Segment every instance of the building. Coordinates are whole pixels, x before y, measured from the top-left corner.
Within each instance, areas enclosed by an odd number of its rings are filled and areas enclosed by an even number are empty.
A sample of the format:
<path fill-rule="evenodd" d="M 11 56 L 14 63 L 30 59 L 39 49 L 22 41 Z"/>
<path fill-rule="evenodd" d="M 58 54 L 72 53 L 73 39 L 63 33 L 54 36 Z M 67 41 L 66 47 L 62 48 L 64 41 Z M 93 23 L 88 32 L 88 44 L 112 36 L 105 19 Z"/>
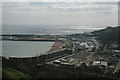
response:
<path fill-rule="evenodd" d="M 92 65 L 97 66 L 106 66 L 104 67 L 108 66 L 107 62 L 105 61 L 94 61 Z"/>
<path fill-rule="evenodd" d="M 94 61 L 92 65 L 100 65 L 100 61 Z"/>
<path fill-rule="evenodd" d="M 61 62 L 62 61 L 56 60 L 55 59 L 54 64 L 60 64 Z"/>
<path fill-rule="evenodd" d="M 101 61 L 100 65 L 103 66 L 108 66 L 106 61 Z"/>

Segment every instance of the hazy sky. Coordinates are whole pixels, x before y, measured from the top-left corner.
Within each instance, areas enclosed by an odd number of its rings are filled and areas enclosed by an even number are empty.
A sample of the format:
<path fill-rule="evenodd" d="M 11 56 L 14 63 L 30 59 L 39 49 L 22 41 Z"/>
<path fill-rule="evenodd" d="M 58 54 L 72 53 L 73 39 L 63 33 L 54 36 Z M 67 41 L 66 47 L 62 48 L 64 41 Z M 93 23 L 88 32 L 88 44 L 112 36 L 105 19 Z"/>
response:
<path fill-rule="evenodd" d="M 3 6 L 2 9 L 3 9 L 2 13 L 3 13 L 2 17 L 3 24 L 5 24 L 10 25 L 8 24 L 17 25 L 72 25 L 89 26 L 114 26 L 118 25 L 118 3 L 116 2 L 5 2 L 1 5 Z"/>
<path fill-rule="evenodd" d="M 5 2 L 118 2 L 120 0 L 0 0 L 0 1 Z"/>

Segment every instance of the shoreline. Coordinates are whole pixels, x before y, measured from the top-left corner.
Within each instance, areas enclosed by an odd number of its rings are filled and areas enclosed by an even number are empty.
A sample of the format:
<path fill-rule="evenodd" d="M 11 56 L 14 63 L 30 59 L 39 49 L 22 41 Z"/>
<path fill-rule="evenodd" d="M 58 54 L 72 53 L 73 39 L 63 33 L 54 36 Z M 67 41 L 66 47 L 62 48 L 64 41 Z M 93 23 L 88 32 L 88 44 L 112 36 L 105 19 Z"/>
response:
<path fill-rule="evenodd" d="M 1 39 L 3 40 L 16 41 L 49 41 L 52 42 L 50 41 L 54 42 L 56 39 L 44 38 L 32 38 L 28 39 Z"/>
<path fill-rule="evenodd" d="M 57 51 L 64 47 L 66 44 L 65 42 L 59 41 L 55 41 L 51 48 L 51 50 L 50 48 L 48 52 L 47 50 L 48 53 L 51 52 Z"/>

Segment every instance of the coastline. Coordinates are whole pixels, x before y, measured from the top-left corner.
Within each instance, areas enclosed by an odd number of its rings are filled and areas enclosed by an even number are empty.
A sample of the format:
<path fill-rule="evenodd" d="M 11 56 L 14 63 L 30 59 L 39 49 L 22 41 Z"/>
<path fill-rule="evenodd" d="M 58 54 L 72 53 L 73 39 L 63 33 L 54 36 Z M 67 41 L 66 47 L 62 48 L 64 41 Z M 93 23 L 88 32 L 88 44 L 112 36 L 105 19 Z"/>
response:
<path fill-rule="evenodd" d="M 56 40 L 55 39 L 45 38 L 36 38 L 24 39 L 14 38 L 16 39 L 1 39 L 4 40 L 17 41 L 47 41 L 50 42 L 48 41 L 52 42 Z"/>
<path fill-rule="evenodd" d="M 55 41 L 51 48 L 51 50 L 50 48 L 48 52 L 52 52 L 57 51 L 64 47 L 66 44 L 65 42 L 61 41 Z"/>

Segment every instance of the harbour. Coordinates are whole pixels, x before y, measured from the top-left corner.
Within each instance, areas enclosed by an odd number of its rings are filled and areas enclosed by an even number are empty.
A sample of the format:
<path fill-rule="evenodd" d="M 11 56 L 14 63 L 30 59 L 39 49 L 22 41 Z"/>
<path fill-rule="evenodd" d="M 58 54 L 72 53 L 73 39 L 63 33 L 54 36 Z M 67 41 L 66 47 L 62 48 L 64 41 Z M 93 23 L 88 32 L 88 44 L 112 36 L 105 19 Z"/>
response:
<path fill-rule="evenodd" d="M 27 56 L 34 56 L 38 54 L 38 53 L 45 54 L 46 54 L 46 53 L 50 48 L 51 50 L 51 48 L 54 43 L 55 42 L 46 42 L 42 41 L 40 42 L 36 41 L 38 42 L 34 41 L 2 41 L 2 45 L 3 49 L 2 56 L 8 57 L 11 56 L 20 56 L 18 57 Z"/>

